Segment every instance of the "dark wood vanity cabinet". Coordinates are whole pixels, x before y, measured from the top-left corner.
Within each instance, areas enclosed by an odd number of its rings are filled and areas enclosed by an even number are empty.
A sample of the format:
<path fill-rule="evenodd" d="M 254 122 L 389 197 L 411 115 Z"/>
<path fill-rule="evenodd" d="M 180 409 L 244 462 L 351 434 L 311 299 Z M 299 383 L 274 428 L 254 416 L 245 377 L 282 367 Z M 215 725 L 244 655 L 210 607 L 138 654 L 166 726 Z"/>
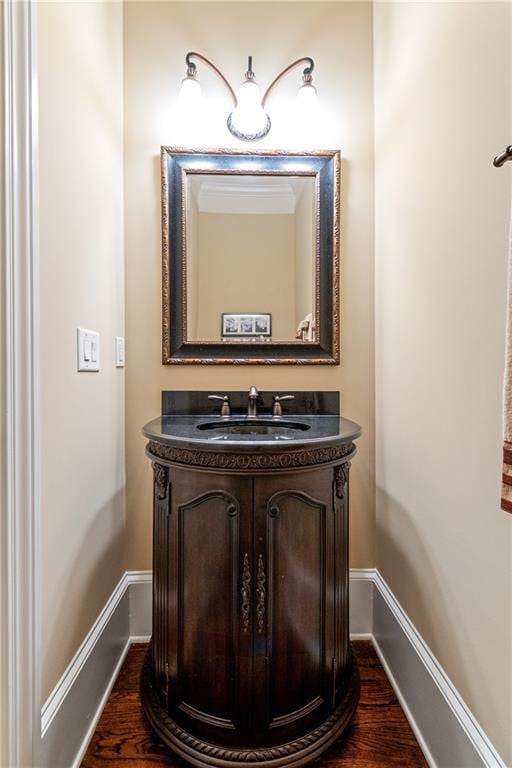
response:
<path fill-rule="evenodd" d="M 345 446 L 346 458 L 298 469 L 224 471 L 185 467 L 155 456 L 156 444 L 148 451 L 154 462 L 154 541 L 153 636 L 142 680 L 143 705 L 153 728 L 170 747 L 193 765 L 208 766 L 280 766 L 305 765 L 320 755 L 343 731 L 357 706 L 358 678 L 349 647 L 348 608 L 348 461 L 355 446 Z"/>
<path fill-rule="evenodd" d="M 258 731 L 269 744 L 293 739 L 327 717 L 332 708 L 335 684 L 336 653 L 335 642 L 334 567 L 334 528 L 336 514 L 343 515 L 343 507 L 333 494 L 333 472 L 327 469 L 294 477 L 289 475 L 255 479 L 253 500 L 254 520 L 255 595 L 254 640 L 254 678 L 255 711 Z M 260 581 L 264 584 L 265 594 L 259 589 Z"/>
<path fill-rule="evenodd" d="M 173 470 L 169 505 L 159 505 L 160 524 L 168 529 L 163 537 L 155 536 L 155 553 L 159 565 L 155 569 L 154 597 L 157 605 L 160 597 L 165 603 L 163 616 L 154 611 L 153 648 L 156 668 L 161 670 L 163 691 L 176 722 L 206 739 L 222 739 L 222 743 L 231 744 L 248 737 L 252 726 L 248 716 L 252 696 L 253 636 L 252 502 L 250 481 L 242 477 L 213 477 L 207 473 Z M 167 636 L 160 644 L 156 639 L 159 631 Z"/>

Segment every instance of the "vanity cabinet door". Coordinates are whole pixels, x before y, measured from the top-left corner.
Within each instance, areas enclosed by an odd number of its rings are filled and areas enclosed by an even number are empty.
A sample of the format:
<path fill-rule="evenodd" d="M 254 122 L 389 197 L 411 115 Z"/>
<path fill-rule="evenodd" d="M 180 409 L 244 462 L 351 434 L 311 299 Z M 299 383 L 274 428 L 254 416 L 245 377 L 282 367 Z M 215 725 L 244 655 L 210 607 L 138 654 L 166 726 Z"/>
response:
<path fill-rule="evenodd" d="M 334 613 L 334 538 L 333 469 L 329 468 L 307 472 L 258 478 L 254 482 L 255 548 L 255 589 L 254 676 L 257 729 L 267 744 L 283 742 L 303 734 L 328 716 L 333 707 L 334 681 L 336 675 Z"/>
<path fill-rule="evenodd" d="M 169 672 L 169 709 L 177 723 L 200 737 L 228 745 L 238 743 L 249 736 L 252 681 L 252 618 L 250 610 L 252 567 L 252 482 L 249 478 L 174 469 L 171 473 L 170 531 L 168 560 L 169 577 Z"/>

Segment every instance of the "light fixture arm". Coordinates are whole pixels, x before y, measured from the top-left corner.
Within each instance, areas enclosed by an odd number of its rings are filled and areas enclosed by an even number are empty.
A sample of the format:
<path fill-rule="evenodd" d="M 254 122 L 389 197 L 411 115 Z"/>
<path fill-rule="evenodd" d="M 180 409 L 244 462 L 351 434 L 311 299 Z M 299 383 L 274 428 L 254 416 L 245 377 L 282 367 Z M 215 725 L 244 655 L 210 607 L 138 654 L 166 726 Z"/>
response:
<path fill-rule="evenodd" d="M 284 77 L 292 70 L 304 63 L 308 63 L 303 72 L 304 81 L 307 82 L 311 80 L 311 76 L 314 69 L 314 62 L 312 58 L 308 57 L 302 57 L 289 65 L 281 71 L 271 83 L 265 92 L 262 101 L 263 108 L 271 92 L 274 88 L 281 80 Z"/>
<path fill-rule="evenodd" d="M 261 99 L 259 90 L 252 67 L 252 56 L 248 56 L 248 67 L 240 88 L 241 106 L 238 105 L 238 99 L 229 81 L 215 64 L 203 55 L 195 51 L 191 51 L 186 54 L 186 75 L 182 82 L 182 89 L 181 93 L 196 96 L 201 93 L 197 79 L 197 67 L 195 60 L 202 62 L 212 70 L 222 82 L 229 93 L 234 107 L 227 119 L 227 127 L 231 134 L 242 141 L 254 141 L 264 138 L 269 132 L 271 128 L 271 118 L 265 110 L 265 105 L 269 96 L 278 83 L 291 71 L 299 66 L 303 66 L 302 85 L 298 92 L 304 100 L 316 96 L 316 90 L 312 83 L 312 74 L 315 65 L 313 59 L 309 57 L 302 57 L 294 61 L 280 72 L 270 84 Z"/>
<path fill-rule="evenodd" d="M 197 69 L 197 65 L 191 60 L 194 58 L 203 62 L 220 78 L 229 92 L 235 107 L 237 106 L 238 101 L 235 92 L 227 79 L 223 74 L 211 61 L 201 54 L 196 52 L 191 51 L 186 54 L 186 62 L 188 74 L 195 76 Z"/>

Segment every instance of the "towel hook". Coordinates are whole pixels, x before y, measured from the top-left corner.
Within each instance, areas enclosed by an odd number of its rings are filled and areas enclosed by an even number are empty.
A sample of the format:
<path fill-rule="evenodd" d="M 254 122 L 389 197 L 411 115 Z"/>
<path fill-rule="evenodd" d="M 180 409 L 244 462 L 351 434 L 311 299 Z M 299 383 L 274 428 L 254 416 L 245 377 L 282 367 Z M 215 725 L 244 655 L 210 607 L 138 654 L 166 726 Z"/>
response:
<path fill-rule="evenodd" d="M 508 160 L 512 160 L 512 145 L 509 145 L 503 152 L 495 157 L 492 164 L 496 167 L 500 167 L 504 165 Z"/>

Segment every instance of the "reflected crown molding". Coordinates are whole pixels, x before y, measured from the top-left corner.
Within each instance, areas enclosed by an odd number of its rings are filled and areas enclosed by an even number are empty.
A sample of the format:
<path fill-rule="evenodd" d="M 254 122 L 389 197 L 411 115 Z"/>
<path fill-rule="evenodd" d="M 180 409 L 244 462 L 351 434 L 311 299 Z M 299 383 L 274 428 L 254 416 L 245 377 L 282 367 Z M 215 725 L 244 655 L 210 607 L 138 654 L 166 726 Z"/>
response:
<path fill-rule="evenodd" d="M 260 214 L 273 215 L 294 214 L 298 197 L 292 183 L 288 180 L 252 177 L 213 177 L 207 179 L 193 175 L 190 179 L 190 188 L 200 213 L 231 214 Z"/>

